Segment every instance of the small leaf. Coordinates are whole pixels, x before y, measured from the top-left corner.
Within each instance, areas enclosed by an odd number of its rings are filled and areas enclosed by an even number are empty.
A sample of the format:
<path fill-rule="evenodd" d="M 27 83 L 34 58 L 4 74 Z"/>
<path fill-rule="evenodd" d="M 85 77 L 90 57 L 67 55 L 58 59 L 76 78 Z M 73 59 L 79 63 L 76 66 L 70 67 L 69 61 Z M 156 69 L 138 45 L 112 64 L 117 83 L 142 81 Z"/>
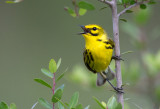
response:
<path fill-rule="evenodd" d="M 63 79 L 61 78 L 65 75 L 63 74 L 69 69 L 67 68 L 56 80 L 55 82 L 57 83 L 60 79 Z"/>
<path fill-rule="evenodd" d="M 93 97 L 93 98 L 98 104 L 102 109 L 106 109 L 96 97 Z M 109 109 L 110 109 L 110 108 L 109 107 Z"/>
<path fill-rule="evenodd" d="M 119 103 L 118 103 L 115 109 L 122 109 L 122 105 Z"/>
<path fill-rule="evenodd" d="M 90 105 L 88 105 L 88 106 L 83 109 L 89 109 Z"/>
<path fill-rule="evenodd" d="M 134 11 L 130 10 L 126 10 L 126 13 L 132 13 Z"/>
<path fill-rule="evenodd" d="M 69 107 L 72 108 L 76 106 L 78 102 L 79 96 L 79 92 L 75 92 L 72 96 L 69 104 Z"/>
<path fill-rule="evenodd" d="M 115 97 L 113 95 L 108 101 L 107 105 L 108 109 L 117 109 L 114 107 L 116 107 L 118 103 L 117 102 Z"/>
<path fill-rule="evenodd" d="M 7 104 L 4 102 L 0 102 L 0 109 L 9 109 Z"/>
<path fill-rule="evenodd" d="M 65 72 L 63 73 L 56 79 L 56 83 L 63 77 Z"/>
<path fill-rule="evenodd" d="M 81 15 L 81 16 L 85 14 L 87 11 L 86 9 L 80 8 L 79 11 L 79 15 Z"/>
<path fill-rule="evenodd" d="M 41 71 L 43 74 L 51 78 L 53 78 L 54 75 L 46 69 L 44 68 L 42 68 Z"/>
<path fill-rule="evenodd" d="M 130 53 L 133 53 L 133 51 L 127 51 L 122 53 L 120 54 L 122 55 Z"/>
<path fill-rule="evenodd" d="M 52 109 L 53 108 L 51 104 L 46 100 L 43 98 L 39 98 L 38 101 L 41 105 L 48 109 Z"/>
<path fill-rule="evenodd" d="M 13 1 L 6 1 L 6 3 L 11 4 L 16 3 Z"/>
<path fill-rule="evenodd" d="M 64 84 L 63 84 L 55 90 L 55 92 L 60 89 L 63 91 L 64 91 Z"/>
<path fill-rule="evenodd" d="M 101 103 L 106 109 L 107 105 L 103 100 Z"/>
<path fill-rule="evenodd" d="M 34 80 L 39 83 L 47 87 L 52 89 L 52 88 L 48 83 L 41 79 L 37 78 L 34 79 Z"/>
<path fill-rule="evenodd" d="M 122 0 L 117 0 L 118 2 L 118 4 L 122 4 Z"/>
<path fill-rule="evenodd" d="M 57 67 L 56 63 L 54 59 L 51 59 L 49 63 L 49 69 L 51 73 L 55 73 L 57 71 Z"/>
<path fill-rule="evenodd" d="M 149 1 L 148 4 L 150 5 L 155 4 L 157 3 L 153 1 Z"/>
<path fill-rule="evenodd" d="M 98 10 L 100 11 L 104 9 L 109 8 L 107 7 L 103 7 Z"/>
<path fill-rule="evenodd" d="M 14 0 L 12 1 L 6 1 L 6 3 L 11 3 L 9 4 L 18 3 L 24 0 Z"/>
<path fill-rule="evenodd" d="M 129 0 L 122 0 L 122 3 L 125 4 L 129 3 L 131 1 Z"/>
<path fill-rule="evenodd" d="M 58 109 L 64 109 L 64 107 L 62 103 L 58 101 Z"/>
<path fill-rule="evenodd" d="M 75 109 L 83 109 L 83 108 L 82 104 L 78 104 L 80 105 L 77 105 Z"/>
<path fill-rule="evenodd" d="M 58 89 L 52 97 L 52 102 L 54 103 L 58 102 L 57 98 L 58 99 L 60 100 L 62 96 L 63 92 L 61 89 Z"/>
<path fill-rule="evenodd" d="M 126 22 L 128 21 L 125 19 L 120 19 L 121 21 Z"/>
<path fill-rule="evenodd" d="M 34 107 L 39 103 L 37 102 L 34 104 L 33 105 L 31 108 L 32 109 L 36 108 Z"/>
<path fill-rule="evenodd" d="M 12 104 L 11 102 L 10 107 L 9 109 L 17 109 L 16 105 L 13 103 Z"/>
<path fill-rule="evenodd" d="M 131 0 L 130 3 L 130 5 L 132 5 L 136 3 L 136 1 L 135 0 Z"/>
<path fill-rule="evenodd" d="M 60 58 L 57 63 L 57 69 L 58 69 L 61 63 L 61 58 Z"/>
<path fill-rule="evenodd" d="M 81 8 L 89 10 L 94 10 L 95 9 L 93 5 L 88 2 L 84 1 L 80 1 L 78 4 L 79 8 Z"/>
<path fill-rule="evenodd" d="M 140 8 L 142 9 L 146 9 L 148 7 L 144 4 L 140 4 Z"/>
<path fill-rule="evenodd" d="M 68 7 L 63 8 L 73 17 L 76 17 L 76 14 L 74 10 Z"/>
<path fill-rule="evenodd" d="M 132 98 L 125 98 L 124 101 L 130 100 Z"/>

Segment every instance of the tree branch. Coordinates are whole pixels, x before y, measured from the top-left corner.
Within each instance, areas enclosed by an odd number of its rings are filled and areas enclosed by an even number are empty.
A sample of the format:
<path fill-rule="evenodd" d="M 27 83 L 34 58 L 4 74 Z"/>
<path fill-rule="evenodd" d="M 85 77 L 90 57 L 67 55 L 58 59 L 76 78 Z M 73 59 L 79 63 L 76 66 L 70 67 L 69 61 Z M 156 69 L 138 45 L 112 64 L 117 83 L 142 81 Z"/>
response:
<path fill-rule="evenodd" d="M 140 1 L 142 2 L 138 2 L 132 5 L 131 5 L 123 10 L 118 14 L 118 18 L 128 10 L 139 5 L 150 2 L 148 1 Z"/>
<path fill-rule="evenodd" d="M 119 19 L 117 11 L 117 0 L 113 0 L 113 3 L 111 8 L 112 10 L 112 17 L 113 27 L 113 31 L 115 46 L 115 54 L 116 56 L 120 56 L 120 49 L 119 34 Z M 121 88 L 122 84 L 122 81 L 121 68 L 120 60 L 116 60 L 115 62 L 116 74 L 117 88 Z M 117 93 L 118 102 L 121 103 L 122 107 L 122 109 L 124 109 L 124 106 L 123 93 Z"/>
<path fill-rule="evenodd" d="M 113 4 L 113 2 L 108 0 L 97 0 L 99 1 L 109 5 L 111 7 Z"/>

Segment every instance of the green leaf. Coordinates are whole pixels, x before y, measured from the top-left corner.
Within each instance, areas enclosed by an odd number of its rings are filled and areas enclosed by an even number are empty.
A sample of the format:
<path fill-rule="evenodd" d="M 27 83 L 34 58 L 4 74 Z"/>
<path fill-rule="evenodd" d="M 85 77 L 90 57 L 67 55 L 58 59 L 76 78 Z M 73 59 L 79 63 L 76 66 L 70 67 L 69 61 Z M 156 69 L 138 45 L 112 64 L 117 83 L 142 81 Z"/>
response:
<path fill-rule="evenodd" d="M 142 9 L 146 9 L 148 7 L 144 4 L 140 4 L 140 8 Z"/>
<path fill-rule="evenodd" d="M 6 1 L 6 3 L 11 3 L 9 4 L 18 3 L 24 0 L 13 0 L 11 1 Z"/>
<path fill-rule="evenodd" d="M 108 109 L 116 109 L 117 104 L 118 104 L 115 97 L 113 95 L 108 101 L 107 105 Z"/>
<path fill-rule="evenodd" d="M 88 105 L 88 106 L 83 109 L 89 109 L 90 105 Z"/>
<path fill-rule="evenodd" d="M 56 79 L 56 83 L 63 77 L 65 72 L 63 73 Z"/>
<path fill-rule="evenodd" d="M 49 69 L 51 73 L 55 73 L 57 71 L 57 67 L 56 63 L 54 59 L 51 59 L 49 63 Z"/>
<path fill-rule="evenodd" d="M 16 105 L 13 103 L 12 104 L 11 102 L 10 107 L 9 109 L 17 109 Z"/>
<path fill-rule="evenodd" d="M 73 17 L 76 17 L 76 14 L 74 10 L 68 7 L 63 8 Z"/>
<path fill-rule="evenodd" d="M 154 1 L 149 1 L 148 3 L 149 5 L 156 4 L 156 2 Z"/>
<path fill-rule="evenodd" d="M 54 75 L 46 69 L 44 68 L 42 68 L 41 71 L 43 74 L 51 78 L 53 78 Z"/>
<path fill-rule="evenodd" d="M 131 1 L 129 0 L 122 0 L 122 3 L 125 4 L 129 3 Z"/>
<path fill-rule="evenodd" d="M 48 109 L 52 109 L 53 108 L 51 104 L 46 100 L 43 98 L 39 98 L 38 101 L 41 105 Z"/>
<path fill-rule="evenodd" d="M 64 91 L 64 84 L 63 84 L 55 90 L 55 92 L 60 89 L 63 91 Z"/>
<path fill-rule="evenodd" d="M 101 103 L 106 109 L 107 105 L 103 100 Z"/>
<path fill-rule="evenodd" d="M 61 79 L 63 79 L 61 78 L 65 75 L 63 74 L 69 69 L 67 68 L 56 80 L 55 82 L 57 82 Z"/>
<path fill-rule="evenodd" d="M 63 92 L 61 89 L 58 89 L 52 97 L 52 102 L 54 103 L 58 102 L 57 98 L 58 99 L 60 100 L 62 96 Z"/>
<path fill-rule="evenodd" d="M 16 3 L 13 1 L 6 1 L 6 3 L 11 4 Z"/>
<path fill-rule="evenodd" d="M 86 9 L 80 8 L 79 11 L 79 15 L 83 16 L 87 11 Z"/>
<path fill-rule="evenodd" d="M 7 104 L 4 102 L 0 102 L 0 109 L 9 109 Z"/>
<path fill-rule="evenodd" d="M 78 104 L 80 105 L 77 105 L 75 109 L 83 109 L 83 108 L 82 104 Z"/>
<path fill-rule="evenodd" d="M 77 105 L 79 97 L 79 92 L 76 92 L 72 95 L 69 105 L 70 108 L 73 108 Z"/>
<path fill-rule="evenodd" d="M 127 51 L 122 53 L 120 54 L 122 55 L 130 53 L 133 53 L 133 51 Z"/>
<path fill-rule="evenodd" d="M 120 19 L 121 21 L 126 22 L 128 21 L 125 19 Z"/>
<path fill-rule="evenodd" d="M 61 58 L 60 58 L 57 63 L 57 70 L 61 64 Z"/>
<path fill-rule="evenodd" d="M 36 104 L 35 102 L 31 108 L 32 109 L 36 108 L 35 107 L 38 103 L 37 101 Z"/>
<path fill-rule="evenodd" d="M 131 0 L 130 3 L 130 5 L 132 5 L 136 3 L 136 1 L 135 0 Z"/>
<path fill-rule="evenodd" d="M 117 0 L 118 2 L 118 4 L 122 4 L 122 0 Z"/>
<path fill-rule="evenodd" d="M 93 98 L 98 104 L 102 109 L 106 109 L 96 97 L 93 97 Z M 110 108 L 109 107 L 109 109 L 110 109 Z"/>
<path fill-rule="evenodd" d="M 126 13 L 132 13 L 134 11 L 130 10 L 126 10 Z"/>
<path fill-rule="evenodd" d="M 119 102 L 115 109 L 122 109 L 122 106 Z"/>
<path fill-rule="evenodd" d="M 95 8 L 93 5 L 88 2 L 84 1 L 80 1 L 78 4 L 79 8 L 81 8 L 89 10 L 94 10 Z"/>
<path fill-rule="evenodd" d="M 52 88 L 48 83 L 41 79 L 37 78 L 34 79 L 34 80 L 39 83 L 47 87 L 52 89 Z"/>
<path fill-rule="evenodd" d="M 62 103 L 58 101 L 58 109 L 64 109 L 64 107 Z"/>
<path fill-rule="evenodd" d="M 99 9 L 100 11 L 109 7 L 103 7 Z"/>

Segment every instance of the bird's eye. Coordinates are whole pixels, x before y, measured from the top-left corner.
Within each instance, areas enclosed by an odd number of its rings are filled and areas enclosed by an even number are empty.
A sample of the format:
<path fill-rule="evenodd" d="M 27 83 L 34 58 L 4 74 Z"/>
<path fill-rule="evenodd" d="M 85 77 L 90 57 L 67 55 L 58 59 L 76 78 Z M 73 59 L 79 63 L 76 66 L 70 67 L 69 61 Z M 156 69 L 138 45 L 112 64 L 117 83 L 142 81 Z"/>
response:
<path fill-rule="evenodd" d="M 94 32 L 96 30 L 98 29 L 95 27 L 93 27 Z"/>

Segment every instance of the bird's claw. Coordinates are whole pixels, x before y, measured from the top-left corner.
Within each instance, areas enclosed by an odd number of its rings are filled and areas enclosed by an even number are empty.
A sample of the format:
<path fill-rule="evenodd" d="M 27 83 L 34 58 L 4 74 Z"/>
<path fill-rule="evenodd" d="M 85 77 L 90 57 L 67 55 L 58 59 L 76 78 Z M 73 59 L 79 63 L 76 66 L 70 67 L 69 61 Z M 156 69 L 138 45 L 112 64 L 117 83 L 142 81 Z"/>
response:
<path fill-rule="evenodd" d="M 120 88 L 116 87 L 114 88 L 117 93 L 124 93 L 122 86 Z"/>

